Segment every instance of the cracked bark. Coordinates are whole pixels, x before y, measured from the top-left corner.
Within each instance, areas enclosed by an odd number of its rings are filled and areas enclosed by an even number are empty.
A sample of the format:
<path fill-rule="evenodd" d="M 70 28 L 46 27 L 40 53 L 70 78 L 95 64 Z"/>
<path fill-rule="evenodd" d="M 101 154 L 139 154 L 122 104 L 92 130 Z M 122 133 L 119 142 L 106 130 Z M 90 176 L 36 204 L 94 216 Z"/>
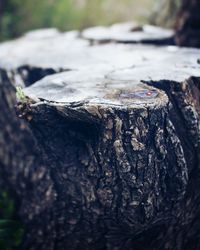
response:
<path fill-rule="evenodd" d="M 84 44 L 71 51 L 67 51 L 60 64 L 44 60 L 44 64 L 47 69 L 67 68 L 73 70 L 46 77 L 23 90 L 28 97 L 26 103 L 19 103 L 17 113 L 23 116 L 26 122 L 14 118 L 14 91 L 13 86 L 19 77 L 12 77 L 10 68 L 1 70 L 1 122 L 3 134 L 2 141 L 1 172 L 5 177 L 20 201 L 20 213 L 26 225 L 27 231 L 24 242 L 20 249 L 70 250 L 81 249 L 117 249 L 160 249 L 195 250 L 200 247 L 199 230 L 199 207 L 200 197 L 199 192 L 199 97 L 200 85 L 198 57 L 198 50 L 161 48 L 113 44 L 109 45 L 88 46 Z M 27 63 L 27 81 L 31 80 L 31 66 L 43 70 L 42 63 L 33 58 L 31 63 Z M 52 59 L 56 54 L 51 53 L 46 58 Z M 17 63 L 19 69 L 23 59 Z M 31 57 L 35 52 L 29 52 Z M 23 83 L 26 81 L 21 77 Z"/>
<path fill-rule="evenodd" d="M 86 80 L 88 84 L 86 93 L 79 83 L 70 79 L 78 79 L 78 74 L 89 75 L 87 71 L 73 72 L 46 78 L 26 90 L 27 95 L 32 95 L 43 100 L 30 105 L 32 118 L 31 125 L 32 129 L 48 156 L 48 164 L 51 172 L 57 195 L 57 203 L 53 209 L 58 208 L 59 212 L 55 212 L 60 219 L 59 227 L 55 249 L 69 248 L 76 249 L 146 249 L 149 245 L 151 249 L 198 249 L 198 223 L 193 227 L 193 220 L 198 220 L 198 209 L 191 211 L 192 204 L 198 203 L 198 190 L 194 191 L 188 184 L 196 181 L 191 179 L 198 168 L 199 161 L 198 157 L 199 149 L 198 141 L 199 133 L 199 78 L 195 77 L 188 80 L 177 82 L 165 80 L 155 81 L 146 81 L 143 73 L 144 84 L 140 83 L 131 87 L 123 78 L 123 70 L 118 72 L 109 72 L 105 71 L 99 80 L 99 74 L 93 71 L 93 76 L 89 76 Z M 129 75 L 127 81 L 134 81 L 137 71 L 137 67 L 135 73 L 133 69 L 124 72 L 125 76 Z M 189 234 L 194 229 L 194 247 L 190 241 L 190 236 L 182 235 L 187 224 Z M 60 93 L 54 87 L 59 86 L 59 81 L 63 83 L 62 91 L 65 99 L 59 103 Z M 47 96 L 48 100 L 44 100 L 48 86 L 54 94 Z M 197 192 L 193 197 L 188 199 L 188 193 Z M 65 91 L 70 85 L 70 95 L 65 95 Z M 91 88 L 96 93 L 95 97 L 90 95 Z M 101 92 L 106 85 L 102 97 Z M 84 91 L 80 97 L 79 91 Z M 120 81 L 115 83 L 116 77 Z"/>
<path fill-rule="evenodd" d="M 0 112 L 1 110 L 0 125 L 1 130 L 0 137 L 0 144 L 1 148 L 0 153 L 1 176 L 10 184 L 8 188 L 18 193 L 25 192 L 26 194 L 26 185 L 29 181 L 32 186 L 28 169 L 35 168 L 36 172 L 39 165 L 43 165 L 42 161 L 39 159 L 37 151 L 37 144 L 31 131 L 25 122 L 16 117 L 15 107 L 16 103 L 15 86 L 29 86 L 47 75 L 49 75 L 68 70 L 56 65 L 47 65 L 44 54 L 48 55 L 48 48 L 42 56 L 42 60 L 36 56 L 34 60 L 30 61 L 34 54 L 41 49 L 41 44 L 52 43 L 49 47 L 53 48 L 53 42 L 57 43 L 60 38 L 65 42 L 70 41 L 78 34 L 69 32 L 65 35 L 54 34 L 55 31 L 48 30 L 41 32 L 35 31 L 37 32 L 28 33 L 26 36 L 19 39 L 1 44 L 0 49 L 0 56 L 1 60 L 0 71 Z M 24 53 L 21 52 L 23 47 Z M 5 187 L 5 181 L 3 185 Z"/>

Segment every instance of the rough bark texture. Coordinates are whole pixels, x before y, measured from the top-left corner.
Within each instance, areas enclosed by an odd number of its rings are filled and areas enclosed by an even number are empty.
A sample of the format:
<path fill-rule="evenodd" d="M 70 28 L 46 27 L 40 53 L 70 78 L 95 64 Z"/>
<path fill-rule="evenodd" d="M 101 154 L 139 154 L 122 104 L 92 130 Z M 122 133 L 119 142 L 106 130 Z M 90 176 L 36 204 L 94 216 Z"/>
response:
<path fill-rule="evenodd" d="M 183 46 L 196 47 L 200 47 L 200 14 L 199 16 L 200 10 L 200 1 L 198 0 L 182 0 L 182 6 L 177 17 L 177 22 L 176 26 L 177 28 L 176 39 L 176 43 L 179 45 Z"/>
<path fill-rule="evenodd" d="M 199 94 L 199 79 L 195 78 L 185 81 L 192 71 L 195 76 L 199 69 L 197 62 L 185 71 L 179 57 L 186 56 L 187 50 L 177 50 L 175 54 L 161 49 L 158 54 L 160 58 L 159 65 L 152 65 L 150 54 L 146 50 L 146 61 L 140 69 L 139 59 L 135 63 L 135 67 L 120 69 L 117 62 L 115 65 L 111 56 L 105 54 L 107 46 L 93 48 L 97 55 L 101 55 L 93 68 L 93 75 L 88 62 L 88 68 L 61 74 L 46 78 L 25 90 L 26 94 L 42 100 L 30 105 L 27 110 L 22 108 L 24 115 L 32 116 L 31 126 L 42 147 L 48 155 L 48 163 L 56 190 L 57 198 L 52 208 L 60 220 L 51 226 L 58 228 L 56 244 L 54 239 L 49 239 L 48 244 L 54 244 L 55 249 L 69 248 L 74 249 L 146 249 L 150 244 L 152 249 L 187 249 L 189 237 L 185 237 L 186 242 L 174 232 L 174 237 L 166 230 L 176 230 L 179 235 L 183 224 L 188 226 L 190 218 L 182 217 L 184 213 L 191 213 L 191 206 L 198 200 L 186 201 L 188 208 L 183 204 L 187 189 L 190 174 L 198 167 L 198 149 L 199 125 L 198 108 L 199 103 L 193 102 L 195 95 Z M 135 47 L 137 54 L 134 49 L 129 57 L 135 58 L 138 54 L 142 56 L 143 47 Z M 112 51 L 118 51 L 119 58 L 125 52 L 117 46 Z M 198 220 L 197 214 L 192 214 L 192 220 Z M 166 65 L 163 72 L 159 72 L 162 64 Z M 170 57 L 169 66 L 166 62 L 166 57 Z M 165 71 L 171 73 L 167 80 Z M 155 85 L 157 89 L 151 88 L 146 85 Z M 198 239 L 198 232 L 192 236 Z M 174 223 L 174 227 L 168 227 L 170 223 Z M 162 91 L 157 88 L 165 90 L 169 97 Z M 142 84 L 139 80 L 143 80 L 147 84 Z M 103 69 L 101 58 L 104 57 Z M 89 50 L 87 60 L 90 61 Z M 45 245 L 44 249 L 51 246 Z M 165 236 L 167 240 L 161 238 Z M 190 249 L 194 246 L 189 245 Z"/>
<path fill-rule="evenodd" d="M 24 242 L 20 249 L 43 250 L 81 249 L 85 250 L 160 249 L 195 250 L 200 248 L 200 231 L 199 149 L 200 79 L 198 59 L 199 50 L 133 45 L 114 44 L 91 46 L 86 41 L 74 38 L 74 33 L 59 35 L 48 31 L 45 38 L 40 37 L 41 33 L 34 33 L 18 41 L 4 44 L 0 47 L 1 67 L 0 78 L 1 90 L 0 108 L 2 116 L 0 118 L 1 131 L 0 171 L 18 197 L 21 216 L 26 225 L 26 234 Z M 17 114 L 27 122 L 15 118 L 13 107 L 15 102 L 13 86 L 19 83 L 30 87 L 23 89 L 28 98 L 17 105 Z M 43 78 L 46 75 L 60 71 L 64 72 Z M 68 46 L 73 43 L 73 48 Z"/>
<path fill-rule="evenodd" d="M 43 161 L 39 154 L 35 140 L 30 130 L 24 121 L 17 119 L 14 107 L 16 103 L 15 90 L 12 84 L 12 79 L 8 78 L 9 73 L 1 69 L 0 74 L 0 110 L 1 114 L 0 123 L 0 170 L 1 182 L 3 181 L 2 190 L 9 190 L 16 202 L 16 204 L 19 209 L 23 223 L 28 228 L 33 226 L 32 222 L 32 218 L 46 209 L 48 209 L 48 205 L 53 201 L 54 197 L 46 195 L 53 187 L 49 175 L 49 171 L 43 163 Z"/>

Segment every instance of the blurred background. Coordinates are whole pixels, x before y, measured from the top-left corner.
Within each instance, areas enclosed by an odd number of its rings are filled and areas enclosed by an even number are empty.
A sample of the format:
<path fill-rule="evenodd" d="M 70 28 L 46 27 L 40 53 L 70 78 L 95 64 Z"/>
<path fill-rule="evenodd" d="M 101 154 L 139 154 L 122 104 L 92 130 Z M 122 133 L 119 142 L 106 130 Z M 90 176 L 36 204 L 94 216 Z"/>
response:
<path fill-rule="evenodd" d="M 148 22 L 157 6 L 163 0 L 142 0 L 138 1 L 134 0 L 63 0 L 0 0 L 0 40 L 11 39 L 9 38 L 17 37 L 29 30 L 47 27 L 56 27 L 64 31 L 75 29 L 82 29 L 89 26 L 100 25 L 108 25 L 117 22 L 132 20 L 142 23 Z M 177 0 L 167 0 L 171 5 L 171 13 L 173 14 Z M 169 26 L 172 24 L 170 23 L 164 22 L 164 25 Z M 164 10 L 168 12 L 167 8 Z"/>

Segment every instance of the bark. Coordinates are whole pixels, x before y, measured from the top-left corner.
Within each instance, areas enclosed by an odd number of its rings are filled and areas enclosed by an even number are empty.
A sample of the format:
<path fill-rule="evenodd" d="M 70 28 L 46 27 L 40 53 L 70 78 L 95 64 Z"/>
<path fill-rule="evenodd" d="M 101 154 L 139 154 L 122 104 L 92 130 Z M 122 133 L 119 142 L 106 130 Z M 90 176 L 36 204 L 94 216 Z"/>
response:
<path fill-rule="evenodd" d="M 195 250 L 200 247 L 199 230 L 199 205 L 200 200 L 199 181 L 199 123 L 200 103 L 199 99 L 200 85 L 198 57 L 198 50 L 157 48 L 150 46 L 113 44 L 90 46 L 85 40 L 67 38 L 65 33 L 47 38 L 24 38 L 15 42 L 3 44 L 0 55 L 3 61 L 0 74 L 1 93 L 0 104 L 1 144 L 0 171 L 18 197 L 21 216 L 26 225 L 26 235 L 21 249 L 75 250 L 112 249 L 160 249 Z M 15 118 L 13 106 L 15 102 L 14 95 L 14 87 L 18 82 L 30 87 L 25 88 L 26 100 L 17 105 L 17 114 L 27 122 Z M 46 77 L 50 73 L 60 72 L 67 71 Z"/>
<path fill-rule="evenodd" d="M 56 229 L 56 239 L 49 238 L 43 249 L 53 247 L 56 249 L 122 249 L 146 249 L 148 244 L 153 249 L 198 249 L 189 244 L 190 236 L 180 236 L 187 225 L 190 231 L 194 230 L 194 238 L 199 245 L 197 229 L 193 225 L 194 220 L 198 220 L 198 209 L 195 205 L 198 200 L 198 191 L 191 200 L 187 200 L 187 189 L 192 190 L 188 183 L 195 184 L 191 177 L 198 168 L 198 153 L 199 119 L 197 111 L 200 104 L 192 101 L 199 90 L 199 78 L 192 78 L 188 81 L 184 81 L 190 74 L 180 70 L 178 75 L 173 74 L 173 64 L 169 69 L 172 75 L 168 80 L 163 81 L 165 74 L 153 71 L 157 65 L 139 69 L 136 61 L 135 70 L 129 69 L 119 70 L 117 64 L 115 70 L 108 69 L 113 61 L 107 57 L 108 62 L 103 69 L 99 70 L 101 62 L 97 60 L 91 77 L 89 69 L 82 69 L 77 72 L 70 72 L 46 78 L 24 91 L 28 95 L 32 95 L 41 100 L 33 104 L 29 100 L 20 112 L 32 117 L 31 126 L 36 137 L 48 156 L 48 164 L 56 191 L 57 199 L 52 209 L 53 217 L 60 218 L 55 227 L 55 219 L 49 219 Z M 158 55 L 165 60 L 167 54 L 161 50 Z M 117 47 L 112 47 L 121 55 L 122 51 Z M 146 84 L 137 84 L 141 78 Z M 98 46 L 91 53 L 98 52 Z M 159 88 L 165 90 L 168 96 L 163 92 Z M 148 87 L 149 84 L 158 88 Z M 149 76 L 153 81 L 148 81 Z M 162 65 L 162 59 L 158 65 Z M 76 79 L 82 79 L 79 83 Z M 134 52 L 131 57 L 135 58 Z M 147 61 L 150 60 L 147 54 Z"/>
<path fill-rule="evenodd" d="M 200 10 L 200 4 L 199 0 L 182 0 L 182 6 L 179 12 L 177 17 L 176 32 L 176 42 L 178 45 L 192 47 L 200 47 L 200 14 L 199 16 Z"/>
<path fill-rule="evenodd" d="M 49 197 L 45 194 L 48 192 L 53 191 L 52 184 L 49 176 L 49 172 L 43 162 L 41 155 L 38 150 L 37 144 L 31 131 L 24 121 L 17 119 L 14 107 L 16 103 L 15 90 L 11 80 L 8 76 L 10 76 L 10 72 L 0 69 L 0 110 L 1 114 L 0 123 L 0 173 L 2 186 L 2 190 L 9 190 L 9 192 L 15 200 L 16 206 L 18 207 L 21 219 L 28 229 L 31 218 L 47 209 L 49 204 L 54 200 L 53 194 L 49 193 Z"/>

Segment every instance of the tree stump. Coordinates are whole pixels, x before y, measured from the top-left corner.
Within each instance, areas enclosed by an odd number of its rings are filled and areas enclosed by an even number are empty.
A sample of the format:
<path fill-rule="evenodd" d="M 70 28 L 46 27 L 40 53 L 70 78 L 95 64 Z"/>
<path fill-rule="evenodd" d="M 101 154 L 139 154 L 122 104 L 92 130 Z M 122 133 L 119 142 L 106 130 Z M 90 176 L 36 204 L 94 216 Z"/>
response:
<path fill-rule="evenodd" d="M 115 24 L 109 27 L 95 27 L 89 28 L 83 31 L 82 33 L 82 37 L 90 41 L 92 43 L 90 44 L 99 43 L 115 42 L 120 43 L 140 43 L 144 44 L 165 45 L 173 45 L 174 43 L 174 33 L 172 30 L 159 27 L 151 25 L 146 25 L 140 26 L 135 23 L 131 22 L 127 22 L 129 23 L 123 23 Z"/>
<path fill-rule="evenodd" d="M 154 61 L 152 61 L 151 48 L 146 48 L 146 59 L 143 63 L 138 59 L 133 67 L 123 66 L 113 57 L 107 54 L 107 48 L 122 58 L 125 49 L 113 45 L 92 48 L 87 51 L 87 67 L 45 78 L 25 90 L 25 94 L 29 97 L 25 103 L 19 105 L 20 113 L 28 120 L 41 148 L 47 156 L 46 164 L 48 168 L 55 191 L 55 200 L 46 212 L 42 213 L 43 221 L 38 214 L 35 219 L 42 228 L 48 224 L 50 232 L 47 234 L 40 230 L 34 233 L 39 239 L 39 231 L 42 239 L 48 239 L 44 249 L 54 245 L 54 249 L 133 249 L 146 249 L 148 245 L 153 249 L 158 249 L 161 244 L 163 249 L 183 249 L 187 246 L 190 232 L 198 229 L 193 229 L 191 218 L 198 220 L 197 211 L 191 211 L 198 198 L 196 196 L 187 198 L 188 192 L 199 192 L 191 187 L 195 183 L 194 172 L 198 170 L 199 136 L 199 102 L 198 98 L 199 90 L 199 67 L 197 63 L 196 51 L 190 51 L 191 60 L 187 68 L 181 59 L 186 58 L 188 51 L 177 49 L 176 53 L 161 49 L 154 52 Z M 145 51 L 144 47 L 128 48 L 129 56 L 135 59 Z M 90 65 L 92 55 L 100 55 L 95 64 Z M 159 61 L 155 61 L 157 52 L 159 56 Z M 184 232 L 187 224 L 189 232 Z M 194 233 L 197 243 L 198 235 Z"/>
<path fill-rule="evenodd" d="M 175 35 L 176 44 L 182 46 L 192 47 L 196 47 L 200 48 L 200 14 L 199 16 L 200 8 L 200 1 L 198 0 L 181 0 L 182 5 L 176 19 L 176 37 Z"/>
<path fill-rule="evenodd" d="M 78 32 L 60 33 L 53 29 L 40 31 L 30 32 L 21 38 L 13 41 L 2 43 L 0 47 L 0 110 L 1 114 L 0 121 L 0 175 L 8 185 L 6 188 L 11 189 L 10 191 L 20 195 L 27 192 L 26 184 L 23 182 L 32 183 L 28 176 L 26 169 L 36 167 L 42 165 L 36 152 L 37 148 L 34 138 L 29 128 L 25 122 L 17 118 L 14 106 L 16 105 L 16 92 L 15 87 L 18 86 L 24 87 L 32 84 L 47 75 L 53 74 L 64 70 L 59 66 L 55 65 L 51 68 L 47 66 L 49 52 L 52 52 L 51 54 L 54 59 L 50 59 L 56 64 L 55 60 L 55 52 L 54 54 L 51 49 L 55 49 L 62 40 L 64 46 L 59 50 L 63 52 L 67 46 L 68 49 L 70 42 L 77 38 Z M 62 54 L 57 50 L 56 56 L 58 56 Z M 86 44 L 88 43 L 82 40 L 82 44 Z M 42 49 L 44 45 L 45 49 Z"/>
<path fill-rule="evenodd" d="M 28 228 L 33 209 L 37 209 L 37 213 L 46 208 L 48 201 L 44 199 L 41 203 L 42 198 L 48 190 L 53 186 L 45 181 L 50 179 L 48 171 L 41 175 L 39 180 L 34 179 L 35 174 L 44 172 L 42 168 L 46 168 L 41 157 L 38 154 L 37 144 L 33 135 L 26 122 L 16 116 L 15 106 L 16 104 L 16 92 L 15 87 L 19 86 L 23 87 L 28 86 L 47 75 L 66 70 L 61 67 L 61 64 L 64 68 L 64 64 L 58 62 L 54 59 L 65 55 L 63 51 L 68 51 L 69 45 L 73 40 L 74 47 L 78 48 L 79 44 L 86 45 L 88 42 L 78 39 L 79 32 L 75 31 L 61 34 L 54 30 L 37 31 L 30 32 L 20 39 L 3 43 L 0 46 L 0 135 L 0 185 L 3 190 L 8 190 L 16 200 L 16 204 L 19 208 L 20 214 L 24 223 Z M 47 64 L 50 56 L 52 63 L 50 68 Z M 32 197 L 32 201 L 28 200 L 24 197 Z M 34 175 L 29 172 L 33 170 Z M 51 196 L 49 199 L 53 199 Z"/>
<path fill-rule="evenodd" d="M 8 179 L 8 184 L 18 196 L 21 216 L 26 225 L 26 235 L 21 249 L 28 250 L 45 249 L 52 250 L 78 249 L 89 250 L 160 249 L 195 250 L 200 247 L 199 225 L 200 211 L 198 205 L 200 201 L 199 177 L 199 140 L 200 136 L 199 123 L 199 105 L 200 79 L 199 50 L 191 49 L 180 49 L 176 47 L 161 47 L 138 45 L 110 44 L 90 46 L 86 40 L 72 38 L 74 34 L 64 40 L 63 34 L 53 36 L 46 38 L 31 38 L 26 37 L 18 41 L 4 44 L 4 49 L 0 49 L 1 65 L 2 104 L 1 108 L 4 115 L 0 117 L 3 131 L 2 145 L 7 143 L 8 150 L 0 157 L 1 171 Z M 9 98 L 9 87 L 14 94 L 13 86 L 18 82 L 26 85 L 23 97 L 17 107 L 17 113 L 26 123 L 14 118 L 12 106 L 15 100 Z M 22 130 L 14 130 L 17 128 L 23 128 L 28 132 L 22 136 Z M 27 122 L 30 127 L 23 127 Z"/>

